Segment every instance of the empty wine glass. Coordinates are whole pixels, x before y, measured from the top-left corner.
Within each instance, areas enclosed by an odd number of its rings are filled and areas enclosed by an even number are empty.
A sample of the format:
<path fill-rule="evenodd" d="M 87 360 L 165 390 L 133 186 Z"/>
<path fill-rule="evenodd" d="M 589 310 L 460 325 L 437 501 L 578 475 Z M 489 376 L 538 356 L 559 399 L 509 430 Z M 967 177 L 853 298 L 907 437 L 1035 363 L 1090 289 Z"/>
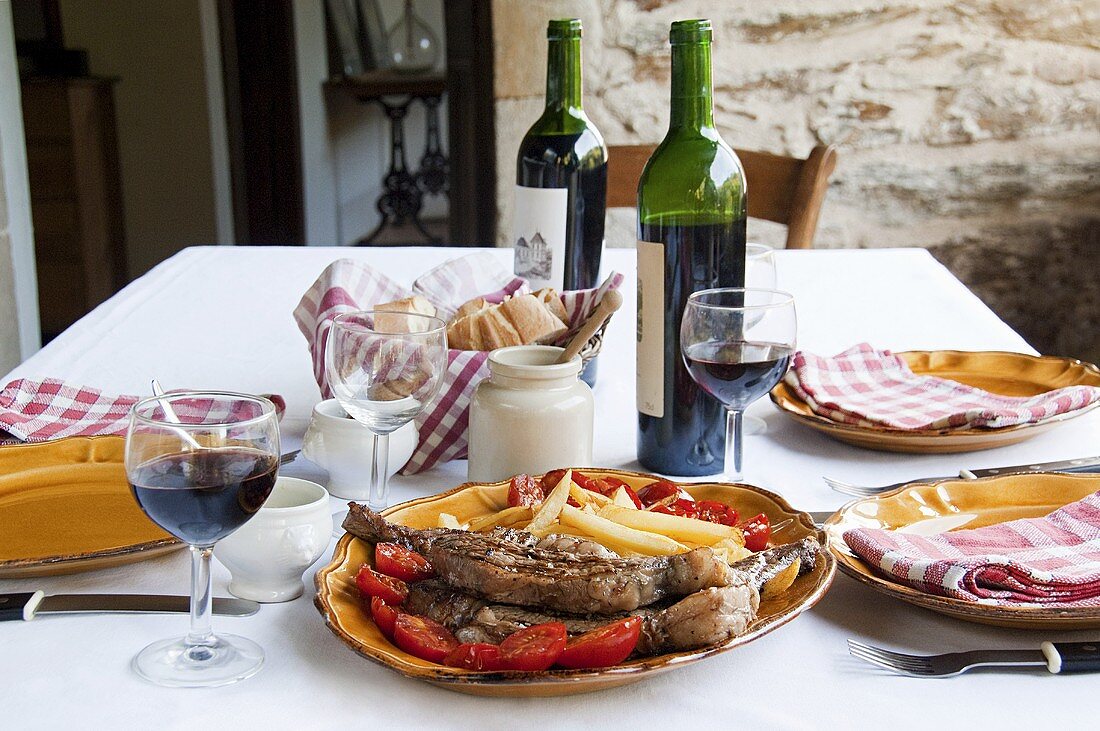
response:
<path fill-rule="evenodd" d="M 728 481 L 737 482 L 742 479 L 742 423 L 744 410 L 776 385 L 786 372 L 794 351 L 797 326 L 794 298 L 788 293 L 772 289 L 726 288 L 699 291 L 689 297 L 681 323 L 680 339 L 682 356 L 693 380 L 705 391 L 722 403 L 727 409 L 725 476 Z"/>
<path fill-rule="evenodd" d="M 190 545 L 192 560 L 191 605 L 191 628 L 186 638 L 164 640 L 148 646 L 135 657 L 131 666 L 144 678 L 160 685 L 189 687 L 225 685 L 248 677 L 260 670 L 265 654 L 255 642 L 231 635 L 214 635 L 211 630 L 211 594 L 210 557 L 215 543 L 237 529 L 260 509 L 276 482 L 280 450 L 278 421 L 274 403 L 262 397 L 220 392 L 176 392 L 139 401 L 131 411 L 125 449 L 125 470 L 134 496 L 144 513 L 162 528 Z"/>
<path fill-rule="evenodd" d="M 777 280 L 774 252 L 773 248 L 764 244 L 754 243 L 747 243 L 746 250 L 745 287 L 753 289 L 775 289 Z M 748 414 L 744 415 L 743 434 L 747 436 L 767 433 L 767 423 L 762 419 Z"/>
<path fill-rule="evenodd" d="M 364 425 L 375 435 L 368 501 L 371 510 L 380 511 L 388 506 L 388 461 L 389 435 L 416 416 L 439 391 L 447 368 L 446 324 L 438 318 L 420 314 L 377 311 L 357 311 L 335 317 L 329 333 L 326 351 L 326 367 L 327 379 L 335 398 L 349 415 Z M 343 520 L 340 512 L 333 518 Z"/>
<path fill-rule="evenodd" d="M 774 252 L 772 247 L 757 243 L 747 243 L 746 249 L 745 287 L 752 289 L 775 289 L 777 280 Z"/>

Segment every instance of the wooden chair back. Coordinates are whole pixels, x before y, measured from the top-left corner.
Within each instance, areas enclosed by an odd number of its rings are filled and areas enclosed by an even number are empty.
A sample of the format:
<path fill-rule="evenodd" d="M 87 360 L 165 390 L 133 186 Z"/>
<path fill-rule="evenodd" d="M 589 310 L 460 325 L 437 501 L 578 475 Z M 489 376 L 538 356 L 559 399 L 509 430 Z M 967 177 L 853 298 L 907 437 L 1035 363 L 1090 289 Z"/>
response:
<path fill-rule="evenodd" d="M 748 216 L 785 224 L 788 229 L 786 247 L 798 249 L 811 248 L 828 182 L 837 162 L 837 151 L 831 146 L 815 146 L 806 160 L 757 151 L 735 150 L 744 168 L 748 187 Z M 609 146 L 607 207 L 635 207 L 637 203 L 637 186 L 644 167 L 655 147 L 651 145 Z"/>

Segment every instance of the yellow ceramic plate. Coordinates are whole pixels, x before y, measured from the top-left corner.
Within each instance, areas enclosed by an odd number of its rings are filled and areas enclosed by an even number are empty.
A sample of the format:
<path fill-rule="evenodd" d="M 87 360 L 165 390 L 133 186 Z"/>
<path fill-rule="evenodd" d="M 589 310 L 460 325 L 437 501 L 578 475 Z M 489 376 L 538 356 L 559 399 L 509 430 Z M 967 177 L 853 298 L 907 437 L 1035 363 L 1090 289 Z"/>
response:
<path fill-rule="evenodd" d="M 407 676 L 465 693 L 496 696 L 547 696 L 591 692 L 635 682 L 747 643 L 779 627 L 812 606 L 823 596 L 835 573 L 835 563 L 827 551 L 821 553 L 813 570 L 799 578 L 786 592 L 761 602 L 757 618 L 747 633 L 716 646 L 637 660 L 603 670 L 556 670 L 534 673 L 510 672 L 477 672 L 448 668 L 415 658 L 397 648 L 382 636 L 364 609 L 353 579 L 360 566 L 373 560 L 372 545 L 346 534 L 337 543 L 332 562 L 316 574 L 316 604 L 330 629 L 358 654 Z M 810 517 L 793 509 L 784 499 L 763 489 L 742 485 L 699 483 L 684 486 L 697 498 L 717 500 L 733 506 L 745 517 L 765 512 L 773 524 L 788 522 L 773 535 L 773 543 L 792 542 L 811 535 L 823 541 L 825 535 L 815 528 Z M 392 521 L 418 528 L 436 527 L 438 513 L 449 512 L 462 521 L 491 513 L 506 505 L 507 481 L 490 484 L 468 484 L 443 494 L 406 503 L 386 510 L 385 515 Z M 613 470 L 585 469 L 586 475 L 613 475 L 636 487 L 651 483 L 657 477 Z"/>
<path fill-rule="evenodd" d="M 1100 386 L 1100 370 L 1094 365 L 1077 360 L 1050 356 L 1034 356 L 1008 352 L 912 351 L 897 354 L 905 359 L 914 373 L 953 380 L 994 393 L 1011 396 L 1032 396 L 1059 388 L 1075 385 Z M 885 427 L 866 427 L 840 423 L 816 414 L 786 383 L 782 382 L 771 391 L 771 399 L 779 409 L 799 422 L 849 444 L 876 450 L 913 453 L 947 453 L 983 450 L 1017 443 L 1052 429 L 1062 422 L 1097 407 L 1100 403 L 1037 423 L 992 429 L 980 428 L 965 431 L 951 430 L 904 430 Z"/>
<path fill-rule="evenodd" d="M 140 509 L 132 496 L 124 471 L 124 438 L 108 436 L 87 438 L 75 437 L 40 444 L 0 446 L 0 578 L 42 576 L 98 569 L 136 561 L 180 548 L 184 545 L 151 522 Z"/>
<path fill-rule="evenodd" d="M 852 552 L 843 540 L 843 532 L 856 527 L 889 529 L 929 534 L 958 529 L 967 529 L 1024 518 L 1041 517 L 1064 505 L 1079 500 L 1100 489 L 1100 474 L 1040 474 L 1000 476 L 973 480 L 950 480 L 925 484 L 915 483 L 879 496 L 852 502 L 830 518 L 824 526 L 829 536 L 829 546 L 842 572 L 876 590 L 910 603 L 963 620 L 1014 628 L 1067 630 L 1100 628 L 1100 607 L 1059 609 L 1046 607 L 1013 607 L 989 606 L 952 598 L 931 595 L 882 577 Z"/>

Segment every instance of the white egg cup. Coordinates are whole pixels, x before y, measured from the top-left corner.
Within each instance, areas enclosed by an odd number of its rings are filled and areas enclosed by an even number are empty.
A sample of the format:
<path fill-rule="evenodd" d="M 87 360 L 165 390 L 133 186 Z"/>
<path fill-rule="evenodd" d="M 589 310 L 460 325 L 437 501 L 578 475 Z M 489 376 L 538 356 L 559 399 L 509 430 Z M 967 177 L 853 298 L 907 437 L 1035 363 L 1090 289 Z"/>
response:
<path fill-rule="evenodd" d="M 310 424 L 303 439 L 302 455 L 329 472 L 327 489 L 333 497 L 362 502 L 369 500 L 369 487 L 375 436 L 367 427 L 349 417 L 335 399 L 328 399 L 315 405 Z M 393 476 L 410 458 L 417 444 L 418 436 L 414 423 L 409 422 L 391 433 L 389 443 L 388 476 Z"/>
<path fill-rule="evenodd" d="M 228 589 L 234 596 L 266 603 L 286 602 L 296 598 L 304 592 L 303 574 L 327 549 L 331 536 L 331 511 L 327 492 L 318 484 L 298 478 L 279 477 L 271 494 L 260 510 L 239 529 L 216 544 L 213 554 L 230 570 L 232 577 Z"/>

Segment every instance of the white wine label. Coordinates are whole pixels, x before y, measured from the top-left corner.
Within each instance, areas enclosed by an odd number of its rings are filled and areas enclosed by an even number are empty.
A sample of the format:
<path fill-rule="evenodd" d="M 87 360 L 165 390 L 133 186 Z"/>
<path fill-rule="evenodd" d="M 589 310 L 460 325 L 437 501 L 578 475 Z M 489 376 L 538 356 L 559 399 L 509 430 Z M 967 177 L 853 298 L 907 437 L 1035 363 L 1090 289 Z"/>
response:
<path fill-rule="evenodd" d="M 550 286 L 560 291 L 563 286 L 565 265 L 568 197 L 568 190 L 564 188 L 535 188 L 516 185 L 515 190 L 515 205 L 513 221 L 514 273 L 528 280 L 534 290 Z"/>
<path fill-rule="evenodd" d="M 637 411 L 658 418 L 664 417 L 664 368 L 665 261 L 664 244 L 647 242 L 638 240 L 637 245 L 638 275 L 637 313 Z"/>

